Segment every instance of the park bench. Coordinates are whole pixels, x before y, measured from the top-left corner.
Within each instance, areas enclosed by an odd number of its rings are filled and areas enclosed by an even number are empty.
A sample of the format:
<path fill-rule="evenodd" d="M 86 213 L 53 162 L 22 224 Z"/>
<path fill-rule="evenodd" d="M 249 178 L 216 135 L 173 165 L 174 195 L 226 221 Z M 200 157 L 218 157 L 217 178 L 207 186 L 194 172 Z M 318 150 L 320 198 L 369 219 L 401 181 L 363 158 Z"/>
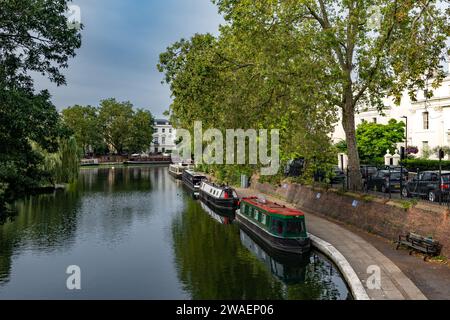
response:
<path fill-rule="evenodd" d="M 397 250 L 402 246 L 408 247 L 411 251 L 410 250 L 410 255 L 415 251 L 425 254 L 424 260 L 426 261 L 429 256 L 434 257 L 440 255 L 442 249 L 442 245 L 437 241 L 430 238 L 426 238 L 420 235 L 412 233 L 407 234 L 409 235 L 400 235 L 397 244 Z"/>

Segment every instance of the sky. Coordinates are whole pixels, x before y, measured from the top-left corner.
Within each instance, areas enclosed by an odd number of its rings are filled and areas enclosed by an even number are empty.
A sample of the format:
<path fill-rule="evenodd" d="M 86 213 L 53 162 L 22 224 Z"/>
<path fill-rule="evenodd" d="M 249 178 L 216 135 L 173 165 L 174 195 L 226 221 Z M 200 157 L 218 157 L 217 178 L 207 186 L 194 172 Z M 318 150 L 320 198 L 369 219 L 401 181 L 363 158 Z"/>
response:
<path fill-rule="evenodd" d="M 218 33 L 218 27 L 224 21 L 218 13 L 216 6 L 209 0 L 75 0 L 71 3 L 78 6 L 81 12 L 81 20 L 84 26 L 82 33 L 82 46 L 77 52 L 77 56 L 70 60 L 69 68 L 62 71 L 66 76 L 67 86 L 57 87 L 41 76 L 35 76 L 37 90 L 48 89 L 52 95 L 52 100 L 59 110 L 76 104 L 97 106 L 102 99 L 115 98 L 120 101 L 131 101 L 136 107 L 149 110 L 157 117 L 162 117 L 163 112 L 169 109 L 171 101 L 169 86 L 161 84 L 163 76 L 156 68 L 160 54 L 169 46 L 182 38 L 189 38 L 196 33 Z"/>

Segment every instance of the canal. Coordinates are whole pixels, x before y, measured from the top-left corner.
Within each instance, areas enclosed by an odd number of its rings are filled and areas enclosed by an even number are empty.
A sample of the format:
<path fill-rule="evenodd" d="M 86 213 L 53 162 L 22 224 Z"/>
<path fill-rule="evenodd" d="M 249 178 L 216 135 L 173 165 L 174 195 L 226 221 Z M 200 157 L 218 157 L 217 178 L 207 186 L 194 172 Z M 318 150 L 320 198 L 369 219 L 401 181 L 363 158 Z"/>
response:
<path fill-rule="evenodd" d="M 220 216 L 191 197 L 178 180 L 173 180 L 165 167 L 109 168 L 82 169 L 79 181 L 68 190 L 45 195 L 31 196 L 16 203 L 14 215 L 0 222 L 0 299 L 251 299 L 305 299 L 309 300 L 352 299 L 348 289 L 336 267 L 320 253 L 314 252 L 303 259 L 277 256 L 259 244 L 257 239 L 246 233 L 229 217 Z M 81 290 L 69 291 L 66 286 L 68 266 L 79 265 L 81 272 Z"/>

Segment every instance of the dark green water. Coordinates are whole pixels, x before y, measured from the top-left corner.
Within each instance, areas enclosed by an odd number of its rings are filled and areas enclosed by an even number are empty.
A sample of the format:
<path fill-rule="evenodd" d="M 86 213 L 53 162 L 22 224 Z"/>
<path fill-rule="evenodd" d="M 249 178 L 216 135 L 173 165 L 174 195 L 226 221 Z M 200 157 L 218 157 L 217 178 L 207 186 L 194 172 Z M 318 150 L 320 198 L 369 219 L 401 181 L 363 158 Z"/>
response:
<path fill-rule="evenodd" d="M 271 254 L 235 224 L 227 225 L 228 220 L 205 210 L 199 202 L 192 199 L 179 182 L 170 177 L 166 168 L 142 168 L 102 169 L 88 169 L 81 172 L 78 184 L 69 191 L 30 197 L 17 203 L 17 215 L 0 225 L 0 299 L 247 299 L 347 299 L 349 295 L 347 288 L 336 268 L 320 254 L 314 252 L 304 260 L 277 257 Z M 71 291 L 66 288 L 66 268 L 72 264 L 81 268 L 81 291 Z"/>

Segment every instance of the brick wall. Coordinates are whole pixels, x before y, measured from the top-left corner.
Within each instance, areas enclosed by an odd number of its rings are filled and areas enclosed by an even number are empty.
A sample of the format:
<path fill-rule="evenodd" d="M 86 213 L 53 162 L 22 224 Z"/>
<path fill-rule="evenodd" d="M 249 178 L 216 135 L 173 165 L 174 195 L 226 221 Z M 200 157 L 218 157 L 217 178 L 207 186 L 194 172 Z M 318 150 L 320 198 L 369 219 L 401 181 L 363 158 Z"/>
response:
<path fill-rule="evenodd" d="M 277 188 L 268 184 L 253 183 L 253 188 L 261 192 L 283 198 L 297 207 L 307 212 L 314 212 L 357 227 L 364 230 L 384 237 L 391 240 L 397 239 L 399 234 L 405 234 L 409 232 L 414 232 L 426 236 L 431 236 L 443 244 L 443 255 L 450 257 L 450 213 L 447 209 L 439 207 L 431 210 L 414 207 L 407 210 L 399 205 L 395 205 L 384 200 L 365 201 L 356 196 L 343 195 L 333 191 L 315 190 L 311 187 L 294 184 L 288 184 Z"/>

